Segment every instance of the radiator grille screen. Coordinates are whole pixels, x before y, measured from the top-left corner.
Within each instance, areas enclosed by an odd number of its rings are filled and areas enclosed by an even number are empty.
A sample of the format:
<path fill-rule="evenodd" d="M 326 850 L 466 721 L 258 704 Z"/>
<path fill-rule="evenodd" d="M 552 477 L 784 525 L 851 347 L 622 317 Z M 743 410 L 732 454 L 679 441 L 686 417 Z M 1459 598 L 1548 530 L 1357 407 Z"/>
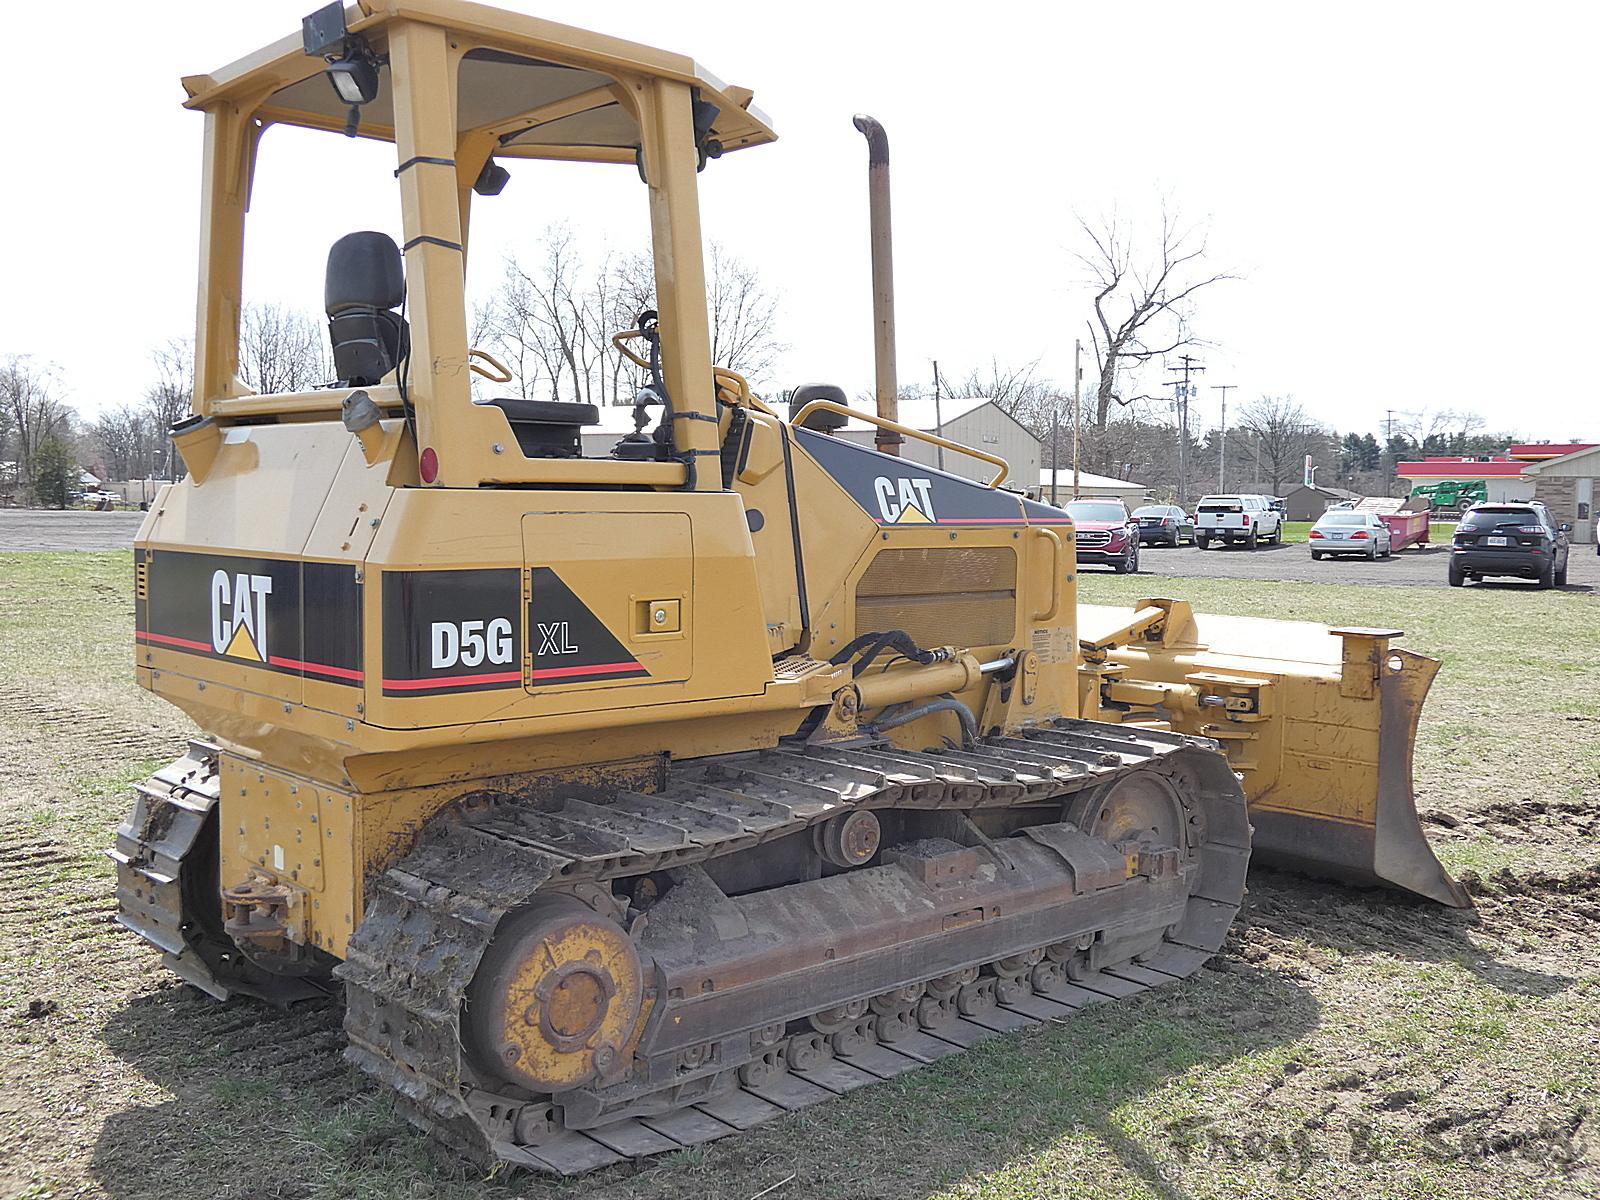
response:
<path fill-rule="evenodd" d="M 857 586 L 856 633 L 903 629 L 920 646 L 953 645 L 964 648 L 1006 645 L 1013 640 L 1016 623 L 1016 553 L 1011 547 L 945 547 L 890 549 L 879 552 Z"/>

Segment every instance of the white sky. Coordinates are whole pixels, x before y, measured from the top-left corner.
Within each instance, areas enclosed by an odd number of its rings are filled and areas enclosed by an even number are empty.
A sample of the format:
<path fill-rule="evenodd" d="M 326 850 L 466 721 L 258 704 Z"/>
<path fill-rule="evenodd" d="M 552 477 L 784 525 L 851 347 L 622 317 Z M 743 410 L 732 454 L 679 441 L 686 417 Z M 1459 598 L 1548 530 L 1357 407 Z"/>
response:
<path fill-rule="evenodd" d="M 1600 6 L 1569 4 L 843 4 L 513 2 L 527 11 L 691 54 L 724 80 L 750 87 L 781 136 L 777 145 L 730 155 L 701 175 L 704 227 L 780 292 L 786 354 L 776 382 L 835 381 L 853 395 L 872 383 L 864 144 L 849 116 L 865 110 L 886 124 L 892 147 L 901 382 L 986 363 L 1040 361 L 1040 374 L 1066 381 L 1088 310 L 1072 215 L 1141 210 L 1167 192 L 1190 219 L 1211 221 L 1212 262 L 1246 276 L 1203 295 L 1195 328 L 1214 343 L 1201 384 L 1236 383 L 1229 407 L 1264 392 L 1292 394 L 1331 427 L 1379 432 L 1385 409 L 1466 408 L 1523 437 L 1600 439 L 1588 358 L 1597 316 L 1593 53 L 1600 30 Z M 181 109 L 180 75 L 204 72 L 291 32 L 318 0 L 184 1 L 152 4 L 15 5 L 7 11 L 7 66 L 0 73 L 0 133 L 9 165 L 0 197 L 7 235 L 0 303 L 0 353 L 31 353 L 58 366 L 69 396 L 86 411 L 136 395 L 150 378 L 150 347 L 192 332 L 202 118 Z M 258 173 L 246 295 L 318 309 L 326 247 L 348 229 L 394 226 L 393 148 L 282 129 L 269 132 Z M 587 241 L 629 246 L 645 236 L 644 191 L 631 168 L 512 164 L 512 185 L 474 210 L 472 285 L 491 284 L 505 249 L 530 251 L 548 222 L 566 218 Z M 1217 393 L 1205 390 L 1195 423 L 1214 421 Z"/>

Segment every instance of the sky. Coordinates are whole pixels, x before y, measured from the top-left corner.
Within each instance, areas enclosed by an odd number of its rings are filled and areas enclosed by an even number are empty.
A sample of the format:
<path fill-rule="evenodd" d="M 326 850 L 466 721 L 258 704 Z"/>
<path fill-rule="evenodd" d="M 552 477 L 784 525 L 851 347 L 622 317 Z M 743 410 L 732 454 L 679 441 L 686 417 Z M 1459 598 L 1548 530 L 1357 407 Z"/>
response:
<path fill-rule="evenodd" d="M 837 382 L 852 396 L 872 385 L 865 142 L 849 123 L 855 111 L 876 115 L 891 138 L 900 382 L 919 383 L 995 361 L 1067 383 L 1090 310 L 1077 221 L 1121 212 L 1139 237 L 1162 198 L 1206 236 L 1212 268 L 1239 276 L 1201 293 L 1193 322 L 1206 368 L 1191 424 L 1214 424 L 1220 384 L 1230 384 L 1229 409 L 1261 394 L 1291 395 L 1331 429 L 1382 432 L 1386 416 L 1463 409 L 1520 438 L 1600 440 L 1589 360 L 1600 268 L 1590 55 L 1600 33 L 1600 6 L 1571 4 L 839 4 L 511 2 L 511 7 L 689 54 L 725 81 L 749 87 L 780 136 L 776 145 L 724 156 L 700 177 L 704 228 L 779 295 L 783 353 L 772 383 Z M 8 233 L 0 301 L 0 354 L 28 353 L 55 367 L 63 392 L 87 414 L 137 397 L 153 376 L 151 348 L 193 332 L 202 118 L 181 108 L 180 76 L 205 72 L 295 31 L 316 0 L 80 4 L 74 9 L 28 4 L 8 13 L 8 66 L 0 75 L 0 133 L 10 163 L 0 201 Z M 247 243 L 246 298 L 319 308 L 325 250 L 344 231 L 398 226 L 391 146 L 276 128 L 263 143 Z M 631 167 L 517 163 L 505 194 L 475 207 L 468 293 L 491 289 L 506 252 L 532 254 L 549 224 L 565 220 L 586 244 L 628 250 L 647 237 L 644 191 Z M 1139 390 L 1159 391 L 1159 364 Z"/>

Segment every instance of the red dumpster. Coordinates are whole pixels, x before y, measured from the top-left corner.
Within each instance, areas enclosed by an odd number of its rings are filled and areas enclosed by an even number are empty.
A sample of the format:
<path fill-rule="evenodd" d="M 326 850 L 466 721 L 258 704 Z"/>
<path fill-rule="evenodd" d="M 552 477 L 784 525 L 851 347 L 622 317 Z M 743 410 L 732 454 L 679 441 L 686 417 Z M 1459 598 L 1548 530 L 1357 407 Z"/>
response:
<path fill-rule="evenodd" d="M 1429 538 L 1430 511 L 1404 511 L 1378 514 L 1390 531 L 1392 549 L 1397 551 L 1413 545 L 1427 545 Z"/>

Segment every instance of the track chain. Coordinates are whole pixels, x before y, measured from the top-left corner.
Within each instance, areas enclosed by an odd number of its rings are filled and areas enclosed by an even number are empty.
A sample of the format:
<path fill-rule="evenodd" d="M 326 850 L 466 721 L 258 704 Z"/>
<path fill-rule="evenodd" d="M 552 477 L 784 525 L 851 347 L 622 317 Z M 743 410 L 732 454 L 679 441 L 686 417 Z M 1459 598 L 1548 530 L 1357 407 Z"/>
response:
<path fill-rule="evenodd" d="M 540 890 L 686 866 L 794 832 L 854 806 L 969 809 L 1057 800 L 1192 747 L 1215 750 L 1205 739 L 1063 719 L 1049 726 L 982 741 L 968 751 L 910 752 L 892 748 L 786 747 L 674 766 L 665 790 L 651 795 L 623 792 L 601 804 L 571 798 L 554 811 L 505 796 L 478 795 L 428 827 L 418 848 L 379 879 L 338 974 L 346 986 L 347 1057 L 393 1089 L 411 1121 L 485 1167 L 503 1161 L 556 1174 L 576 1174 L 627 1159 L 698 1144 L 943 1057 L 993 1035 L 1064 1017 L 1086 1004 L 1130 995 L 1191 974 L 1219 948 L 1237 910 L 1249 842 L 1241 797 L 1236 834 L 1214 835 L 1204 846 L 1212 885 L 1191 896 L 1184 922 L 1141 960 L 1073 979 L 1033 968 L 1057 960 L 1056 948 L 1040 947 L 1023 972 L 1007 959 L 966 980 L 927 980 L 916 997 L 879 997 L 872 1012 L 816 1014 L 809 1033 L 774 1032 L 771 1050 L 732 1079 L 704 1077 L 663 1098 L 664 1111 L 574 1132 L 556 1129 L 548 1100 L 482 1089 L 461 1054 L 460 1014 L 466 989 L 502 916 Z"/>

